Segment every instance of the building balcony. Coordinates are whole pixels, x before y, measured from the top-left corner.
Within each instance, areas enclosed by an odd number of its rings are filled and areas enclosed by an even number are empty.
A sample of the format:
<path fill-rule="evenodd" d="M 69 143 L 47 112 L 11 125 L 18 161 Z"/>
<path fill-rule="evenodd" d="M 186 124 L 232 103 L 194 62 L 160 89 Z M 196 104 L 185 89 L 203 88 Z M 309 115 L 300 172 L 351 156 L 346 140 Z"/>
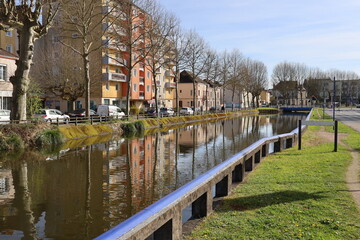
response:
<path fill-rule="evenodd" d="M 170 67 L 172 67 L 176 65 L 174 61 L 166 61 L 166 64 Z"/>
<path fill-rule="evenodd" d="M 170 70 L 166 70 L 165 75 L 167 77 L 175 77 L 174 73 Z"/>
<path fill-rule="evenodd" d="M 140 91 L 139 94 L 139 99 L 145 99 L 145 92 L 144 91 Z"/>
<path fill-rule="evenodd" d="M 174 82 L 166 82 L 165 84 L 165 88 L 169 89 L 173 89 L 176 88 L 176 83 Z"/>
<path fill-rule="evenodd" d="M 127 50 L 126 46 L 122 44 L 118 41 L 112 40 L 102 40 L 102 43 L 105 48 L 114 49 L 114 50 L 123 51 L 127 51 Z"/>
<path fill-rule="evenodd" d="M 120 18 L 121 20 L 125 20 L 127 19 L 127 15 L 124 12 L 120 11 L 117 9 L 113 7 L 109 6 L 103 6 L 102 9 L 102 13 L 104 14 L 108 14 L 108 15 L 116 18 Z"/>
<path fill-rule="evenodd" d="M 103 80 L 111 81 L 122 82 L 127 82 L 127 78 L 125 74 L 121 73 L 103 73 Z"/>
<path fill-rule="evenodd" d="M 107 31 L 115 34 L 121 36 L 127 36 L 126 31 L 123 27 L 118 26 L 114 24 L 107 23 L 103 23 L 102 25 L 102 29 L 103 31 Z"/>
<path fill-rule="evenodd" d="M 140 77 L 139 85 L 140 85 L 144 86 L 145 84 L 144 78 L 145 79 L 144 77 Z"/>
<path fill-rule="evenodd" d="M 156 70 L 156 74 L 161 74 L 161 69 L 160 68 Z"/>
<path fill-rule="evenodd" d="M 127 62 L 125 59 L 121 58 L 112 58 L 108 56 L 104 56 L 103 59 L 103 64 L 113 65 L 118 66 L 126 66 Z"/>

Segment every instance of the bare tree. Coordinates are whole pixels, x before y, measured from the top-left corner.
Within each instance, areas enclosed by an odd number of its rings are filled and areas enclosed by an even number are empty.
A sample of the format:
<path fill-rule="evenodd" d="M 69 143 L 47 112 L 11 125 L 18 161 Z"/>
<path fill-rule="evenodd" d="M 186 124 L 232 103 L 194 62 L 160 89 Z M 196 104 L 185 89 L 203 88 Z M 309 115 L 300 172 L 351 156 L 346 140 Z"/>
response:
<path fill-rule="evenodd" d="M 251 83 L 248 90 L 252 95 L 252 102 L 253 106 L 259 107 L 259 97 L 261 93 L 266 87 L 268 83 L 267 80 L 267 70 L 266 66 L 263 62 L 257 61 L 252 61 L 250 65 L 250 81 Z"/>
<path fill-rule="evenodd" d="M 206 95 L 204 96 L 205 100 L 205 110 L 208 111 L 208 105 L 209 93 L 210 95 L 208 88 L 211 87 L 215 89 L 215 83 L 219 75 L 219 65 L 217 52 L 209 48 L 206 52 L 207 56 L 208 55 L 206 59 L 207 59 L 204 70 L 204 76 L 207 83 L 206 88 Z M 216 99 L 216 90 L 214 93 Z M 215 104 L 216 106 L 216 102 L 215 100 Z"/>
<path fill-rule="evenodd" d="M 166 11 L 159 6 L 155 4 L 150 13 L 152 17 L 152 23 L 147 35 L 148 42 L 146 46 L 148 54 L 146 60 L 146 64 L 152 74 L 153 81 L 153 85 L 155 88 L 155 103 L 156 113 L 159 114 L 158 103 L 158 88 L 156 78 L 158 73 L 161 68 L 165 68 L 172 72 L 174 63 L 172 60 L 173 55 L 172 46 L 173 43 L 169 40 L 169 36 L 172 34 L 173 30 L 178 24 L 178 19 L 172 14 Z"/>
<path fill-rule="evenodd" d="M 65 61 L 59 57 L 53 57 L 53 52 L 49 49 L 43 49 L 41 53 L 39 50 L 34 58 L 35 64 L 31 71 L 31 76 L 34 81 L 38 83 L 41 88 L 45 93 L 49 93 L 71 103 L 69 111 L 74 110 L 74 102 L 79 98 L 84 96 L 85 92 L 85 85 L 83 73 L 81 70 L 82 64 L 81 57 L 70 49 L 68 48 L 61 48 L 56 50 L 59 56 L 67 56 L 67 61 Z"/>
<path fill-rule="evenodd" d="M 90 103 L 91 85 L 92 81 L 90 71 L 91 55 L 100 50 L 103 45 L 101 39 L 105 32 L 102 28 L 102 24 L 108 13 L 103 14 L 101 10 L 102 4 L 100 1 L 94 0 L 80 0 L 76 1 L 68 0 L 61 0 L 61 6 L 60 15 L 62 23 L 58 30 L 60 37 L 60 42 L 65 46 L 71 49 L 72 51 L 80 56 L 82 61 L 82 65 L 81 69 L 83 73 L 85 90 L 85 103 L 86 115 L 90 117 Z"/>
<path fill-rule="evenodd" d="M 196 79 L 202 75 L 204 71 L 206 64 L 208 55 L 206 55 L 206 51 L 208 47 L 203 38 L 197 33 L 193 29 L 186 35 L 189 42 L 185 50 L 185 54 L 184 59 L 186 66 L 190 71 L 192 75 L 193 81 L 193 106 L 195 110 L 197 105 L 196 102 L 197 88 Z M 197 111 L 194 111 L 194 115 L 195 113 Z"/>
<path fill-rule="evenodd" d="M 34 44 L 36 40 L 46 34 L 51 26 L 54 17 L 57 11 L 57 4 L 45 4 L 44 1 L 38 0 L 31 0 L 33 1 L 23 0 L 19 1 L 13 0 L 4 0 L 0 2 L 0 30 L 8 31 L 12 29 L 16 29 L 19 37 L 19 50 L 18 52 L 19 58 L 16 62 L 17 67 L 14 76 L 10 77 L 10 81 L 13 85 L 13 103 L 11 115 L 11 120 L 26 120 L 26 96 L 29 84 L 30 83 L 29 74 L 32 63 L 34 51 Z M 42 14 L 47 16 L 41 20 L 40 19 Z"/>
<path fill-rule="evenodd" d="M 144 68 L 151 49 L 149 42 L 149 37 L 153 24 L 152 18 L 146 11 L 152 11 L 154 4 L 152 0 L 114 0 L 109 7 L 112 13 L 107 20 L 110 30 L 106 36 L 108 43 L 114 46 L 121 51 L 117 52 L 115 56 L 109 52 L 104 53 L 109 57 L 121 64 L 126 71 L 128 87 L 127 85 L 126 104 L 126 114 L 129 115 L 130 111 L 131 92 L 133 88 L 132 80 L 133 76 L 133 71 L 136 66 L 140 65 Z"/>
<path fill-rule="evenodd" d="M 243 60 L 243 56 L 239 50 L 238 49 L 234 49 L 230 54 L 229 58 L 230 62 L 229 70 L 229 74 L 228 89 L 232 91 L 232 98 L 231 96 L 232 102 L 232 111 L 234 107 L 234 102 L 236 90 L 240 92 L 243 90 L 243 87 L 241 75 L 241 65 Z M 242 98 L 239 98 L 239 105 L 240 103 L 240 99 Z"/>
<path fill-rule="evenodd" d="M 178 24 L 173 29 L 170 33 L 169 37 L 170 45 L 169 53 L 170 58 L 168 58 L 169 63 L 171 63 L 175 66 L 172 69 L 173 73 L 175 77 L 174 79 L 175 83 L 175 90 L 176 100 L 175 98 L 176 103 L 177 115 L 179 115 L 179 92 L 178 85 L 180 78 L 180 69 L 186 68 L 185 67 L 185 54 L 188 44 L 189 46 L 189 41 L 186 37 L 178 22 Z"/>
<path fill-rule="evenodd" d="M 221 84 L 222 84 L 223 92 L 222 90 L 223 96 L 222 95 L 223 102 L 222 104 L 225 109 L 225 101 L 224 103 L 225 95 L 225 89 L 228 85 L 229 81 L 229 73 L 230 61 L 229 54 L 225 50 L 220 56 L 220 75 L 219 79 Z"/>

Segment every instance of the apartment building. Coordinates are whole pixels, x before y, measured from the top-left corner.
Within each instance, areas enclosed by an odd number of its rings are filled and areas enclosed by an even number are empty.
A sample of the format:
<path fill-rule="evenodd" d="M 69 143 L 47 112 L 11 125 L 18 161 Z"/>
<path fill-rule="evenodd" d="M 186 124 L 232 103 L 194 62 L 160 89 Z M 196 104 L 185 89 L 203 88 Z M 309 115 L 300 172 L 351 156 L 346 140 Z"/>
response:
<path fill-rule="evenodd" d="M 94 24 L 94 29 L 88 39 L 92 39 L 91 46 L 90 61 L 91 93 L 90 91 L 91 101 L 90 102 L 91 108 L 96 109 L 98 105 L 103 104 L 116 105 L 125 108 L 129 87 L 130 89 L 130 105 L 140 108 L 149 106 L 149 101 L 153 99 L 152 80 L 152 76 L 151 72 L 146 64 L 146 58 L 142 50 L 145 46 L 147 42 L 145 32 L 150 16 L 137 6 L 133 5 L 126 6 L 120 5 L 116 5 L 111 1 L 103 1 L 99 0 L 97 9 L 100 11 L 92 21 L 100 24 Z M 74 59 L 76 54 L 64 54 L 63 49 L 67 47 L 59 42 L 65 42 L 69 45 L 73 46 L 81 51 L 82 37 L 70 23 L 78 20 L 76 14 L 70 19 L 64 20 L 69 14 L 74 6 L 69 5 L 67 9 L 62 9 L 57 16 L 55 20 L 54 26 L 45 37 L 38 42 L 36 47 L 43 50 L 46 49 L 47 55 L 54 58 L 58 58 L 58 62 L 62 62 L 66 64 L 72 64 L 74 71 L 73 75 L 78 76 L 75 81 L 76 85 L 86 87 L 79 80 L 83 79 L 83 68 L 81 59 L 74 62 L 69 61 L 69 57 Z M 74 108 L 85 108 L 84 94 L 75 98 L 77 100 L 71 100 L 60 94 L 56 95 L 53 91 L 47 91 L 44 100 L 46 107 L 54 107 L 66 112 Z M 65 84 L 66 76 L 57 75 L 57 85 Z M 38 55 L 35 61 L 41 62 L 42 60 Z M 54 64 L 54 68 L 59 68 L 59 64 Z M 54 72 L 59 72 L 59 70 L 54 69 Z M 75 31 L 68 30 L 73 28 Z"/>
<path fill-rule="evenodd" d="M 180 80 L 178 85 L 179 91 L 179 107 L 194 107 L 194 99 L 193 97 L 195 93 L 196 108 L 198 108 L 202 111 L 208 111 L 211 107 L 220 106 L 222 93 L 222 89 L 217 85 L 201 79 L 197 77 L 198 78 L 193 78 L 192 74 L 184 70 L 180 74 Z M 193 84 L 195 80 L 195 85 L 196 93 L 193 92 Z"/>
<path fill-rule="evenodd" d="M 0 109 L 6 109 L 11 110 L 11 105 L 12 107 L 11 101 L 12 97 L 13 87 L 9 79 L 12 75 L 14 75 L 16 69 L 16 65 L 15 63 L 18 58 L 17 57 L 17 56 L 7 51 L 0 48 Z"/>
<path fill-rule="evenodd" d="M 165 65 L 158 69 L 156 80 L 157 78 L 156 83 L 158 94 L 157 93 L 158 99 L 158 106 L 161 107 L 173 108 L 176 107 L 175 100 L 175 94 L 176 84 L 174 81 L 175 76 L 173 70 L 173 65 Z M 155 91 L 155 85 L 153 83 L 153 91 Z M 152 105 L 155 104 L 155 101 L 151 101 Z M 155 98 L 155 92 L 153 94 L 153 98 Z"/>
<path fill-rule="evenodd" d="M 17 34 L 16 30 L 13 30 L 9 31 L 0 31 L 0 48 L 5 50 L 10 53 L 15 54 L 18 49 L 18 41 Z"/>

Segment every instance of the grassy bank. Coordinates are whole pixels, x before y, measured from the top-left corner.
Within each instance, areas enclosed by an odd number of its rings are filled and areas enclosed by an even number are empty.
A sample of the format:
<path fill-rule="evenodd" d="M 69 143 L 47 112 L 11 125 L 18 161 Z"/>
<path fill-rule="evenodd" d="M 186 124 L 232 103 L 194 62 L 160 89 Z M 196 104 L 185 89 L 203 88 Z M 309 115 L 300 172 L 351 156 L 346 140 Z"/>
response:
<path fill-rule="evenodd" d="M 309 127 L 303 138 L 303 150 L 299 151 L 294 148 L 269 156 L 252 172 L 248 176 L 245 183 L 238 186 L 229 197 L 225 198 L 222 206 L 204 221 L 187 239 L 334 239 L 360 239 L 360 214 L 347 188 L 345 181 L 345 172 L 351 160 L 350 152 L 345 147 L 340 145 L 337 153 L 332 152 L 334 143 L 324 140 L 322 131 L 328 130 L 320 127 Z M 347 134 L 344 141 L 352 147 L 359 150 L 360 142 L 360 134 L 345 126 L 340 123 L 340 131 Z M 322 116 L 315 111 L 315 117 Z"/>

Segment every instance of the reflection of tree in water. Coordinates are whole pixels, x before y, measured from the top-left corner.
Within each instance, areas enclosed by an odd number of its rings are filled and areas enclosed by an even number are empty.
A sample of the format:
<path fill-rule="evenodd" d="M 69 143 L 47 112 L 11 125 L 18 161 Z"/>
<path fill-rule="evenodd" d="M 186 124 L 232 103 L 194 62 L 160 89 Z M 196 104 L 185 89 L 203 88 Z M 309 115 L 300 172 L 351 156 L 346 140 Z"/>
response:
<path fill-rule="evenodd" d="M 20 229 L 29 240 L 37 237 L 36 228 L 40 218 L 44 215 L 44 232 L 47 237 L 60 238 L 73 235 L 75 239 L 87 239 L 95 237 L 104 230 L 112 227 L 174 190 L 220 163 L 259 139 L 273 133 L 277 134 L 292 131 L 296 126 L 299 115 L 290 115 L 281 117 L 265 117 L 253 116 L 230 119 L 178 129 L 170 132 L 151 135 L 136 139 L 120 140 L 97 144 L 87 147 L 73 149 L 50 158 L 34 154 L 21 155 L 21 161 L 7 161 L 2 166 L 12 170 L 13 181 L 16 192 L 10 207 L 18 209 L 14 216 L 6 216 L 0 220 L 0 225 L 10 229 Z"/>

